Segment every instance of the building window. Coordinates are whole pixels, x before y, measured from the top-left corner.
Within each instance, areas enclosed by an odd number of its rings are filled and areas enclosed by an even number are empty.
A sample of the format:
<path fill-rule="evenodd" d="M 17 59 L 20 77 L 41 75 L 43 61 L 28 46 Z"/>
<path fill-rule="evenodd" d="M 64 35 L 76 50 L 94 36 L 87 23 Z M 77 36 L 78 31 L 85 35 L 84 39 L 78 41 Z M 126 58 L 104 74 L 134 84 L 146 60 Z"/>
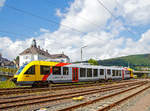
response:
<path fill-rule="evenodd" d="M 25 59 L 30 59 L 30 56 L 29 55 L 25 55 L 24 58 Z"/>
<path fill-rule="evenodd" d="M 69 75 L 69 68 L 67 67 L 63 67 L 63 75 Z"/>
<path fill-rule="evenodd" d="M 110 75 L 111 75 L 111 70 L 109 69 L 107 69 L 107 74 Z"/>
<path fill-rule="evenodd" d="M 61 75 L 61 67 L 56 66 L 54 67 L 53 68 L 53 75 Z"/>
<path fill-rule="evenodd" d="M 80 68 L 80 77 L 85 77 L 86 75 L 86 69 L 84 68 Z"/>
<path fill-rule="evenodd" d="M 45 75 L 50 74 L 50 66 L 40 66 L 40 71 L 41 75 Z"/>
<path fill-rule="evenodd" d="M 104 75 L 104 69 L 100 69 L 100 75 Z"/>
<path fill-rule="evenodd" d="M 64 62 L 63 58 L 62 60 L 61 58 L 61 62 Z"/>
<path fill-rule="evenodd" d="M 87 69 L 87 77 L 92 77 L 92 69 Z"/>
<path fill-rule="evenodd" d="M 94 71 L 93 74 L 94 77 L 97 77 L 98 75 L 98 70 L 96 69 L 92 70 Z"/>
<path fill-rule="evenodd" d="M 24 74 L 30 74 L 28 75 L 32 74 L 35 74 L 35 65 L 31 66 Z"/>

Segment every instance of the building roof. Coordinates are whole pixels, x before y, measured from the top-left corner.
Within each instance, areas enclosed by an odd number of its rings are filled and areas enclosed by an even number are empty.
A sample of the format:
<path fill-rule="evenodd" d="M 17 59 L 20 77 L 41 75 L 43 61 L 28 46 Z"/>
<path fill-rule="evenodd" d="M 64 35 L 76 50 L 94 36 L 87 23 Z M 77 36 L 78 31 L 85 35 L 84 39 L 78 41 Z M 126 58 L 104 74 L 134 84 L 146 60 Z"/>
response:
<path fill-rule="evenodd" d="M 39 45 L 37 48 L 36 43 L 35 39 L 34 38 L 31 46 L 31 47 L 26 49 L 18 55 L 34 54 L 37 54 L 45 56 L 53 59 L 60 58 L 68 58 L 69 60 L 69 57 L 62 53 L 63 54 L 49 54 L 47 49 L 45 52 L 42 48 L 41 50 Z"/>
<path fill-rule="evenodd" d="M 64 54 L 54 54 L 49 56 L 52 56 L 50 57 L 55 59 L 56 58 L 70 58 Z"/>
<path fill-rule="evenodd" d="M 51 55 L 47 52 L 49 51 L 45 51 L 39 48 L 41 47 L 38 47 L 38 48 L 34 46 L 30 46 L 32 47 L 28 48 L 21 53 L 20 54 L 20 55 L 33 54 L 38 54 L 43 55 L 49 57 Z"/>
<path fill-rule="evenodd" d="M 4 61 L 2 62 L 3 66 L 14 66 L 14 65 L 13 61 Z"/>

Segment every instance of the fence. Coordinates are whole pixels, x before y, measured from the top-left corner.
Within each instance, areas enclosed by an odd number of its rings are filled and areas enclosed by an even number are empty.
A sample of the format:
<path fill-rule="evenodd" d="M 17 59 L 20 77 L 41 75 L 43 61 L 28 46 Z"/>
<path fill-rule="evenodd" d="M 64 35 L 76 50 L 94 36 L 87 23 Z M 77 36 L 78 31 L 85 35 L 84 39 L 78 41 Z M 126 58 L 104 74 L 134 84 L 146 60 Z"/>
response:
<path fill-rule="evenodd" d="M 12 76 L 16 73 L 17 69 L 15 68 L 2 67 L 0 67 L 0 75 L 3 75 Z"/>

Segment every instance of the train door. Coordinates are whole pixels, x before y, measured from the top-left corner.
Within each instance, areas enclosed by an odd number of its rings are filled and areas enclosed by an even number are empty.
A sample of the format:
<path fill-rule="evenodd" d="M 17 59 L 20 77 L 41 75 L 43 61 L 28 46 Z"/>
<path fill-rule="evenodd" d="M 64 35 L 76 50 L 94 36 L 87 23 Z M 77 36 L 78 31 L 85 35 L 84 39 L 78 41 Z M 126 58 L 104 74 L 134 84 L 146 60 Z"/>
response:
<path fill-rule="evenodd" d="M 105 68 L 104 71 L 104 79 L 107 80 L 107 73 Z"/>
<path fill-rule="evenodd" d="M 122 80 L 124 80 L 124 75 L 125 71 L 123 69 L 122 71 Z"/>
<path fill-rule="evenodd" d="M 72 82 L 78 82 L 78 68 L 72 68 Z"/>

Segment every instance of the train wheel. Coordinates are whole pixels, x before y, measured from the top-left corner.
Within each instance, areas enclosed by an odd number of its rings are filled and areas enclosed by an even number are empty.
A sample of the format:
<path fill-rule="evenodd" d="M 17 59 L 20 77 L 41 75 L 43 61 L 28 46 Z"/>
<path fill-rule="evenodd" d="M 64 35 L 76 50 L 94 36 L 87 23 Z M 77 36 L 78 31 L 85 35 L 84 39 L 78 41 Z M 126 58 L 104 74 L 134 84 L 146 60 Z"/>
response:
<path fill-rule="evenodd" d="M 38 87 L 37 86 L 36 82 L 32 84 L 32 87 L 34 88 Z"/>
<path fill-rule="evenodd" d="M 42 87 L 49 87 L 49 85 L 48 81 L 43 82 L 41 83 Z"/>
<path fill-rule="evenodd" d="M 34 82 L 32 85 L 32 87 L 36 88 L 41 87 L 41 83 L 39 82 Z"/>

